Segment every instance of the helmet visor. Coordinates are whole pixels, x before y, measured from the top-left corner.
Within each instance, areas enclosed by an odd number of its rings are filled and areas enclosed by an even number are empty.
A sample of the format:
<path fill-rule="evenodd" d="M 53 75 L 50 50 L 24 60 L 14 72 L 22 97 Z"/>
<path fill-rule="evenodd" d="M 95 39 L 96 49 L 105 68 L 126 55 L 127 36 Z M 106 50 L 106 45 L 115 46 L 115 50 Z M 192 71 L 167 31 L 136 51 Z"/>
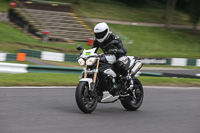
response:
<path fill-rule="evenodd" d="M 96 38 L 99 39 L 103 38 L 107 33 L 108 31 L 108 29 L 104 30 L 103 32 L 95 33 L 94 33 Z"/>

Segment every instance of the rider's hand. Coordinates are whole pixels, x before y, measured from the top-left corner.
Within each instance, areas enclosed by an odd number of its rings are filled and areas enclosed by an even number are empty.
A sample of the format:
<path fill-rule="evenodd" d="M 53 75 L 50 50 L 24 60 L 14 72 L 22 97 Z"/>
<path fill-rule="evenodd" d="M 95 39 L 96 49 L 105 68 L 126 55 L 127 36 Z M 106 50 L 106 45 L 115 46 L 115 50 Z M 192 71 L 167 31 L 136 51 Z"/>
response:
<path fill-rule="evenodd" d="M 116 54 L 117 50 L 118 49 L 110 49 L 108 52 L 108 54 Z"/>

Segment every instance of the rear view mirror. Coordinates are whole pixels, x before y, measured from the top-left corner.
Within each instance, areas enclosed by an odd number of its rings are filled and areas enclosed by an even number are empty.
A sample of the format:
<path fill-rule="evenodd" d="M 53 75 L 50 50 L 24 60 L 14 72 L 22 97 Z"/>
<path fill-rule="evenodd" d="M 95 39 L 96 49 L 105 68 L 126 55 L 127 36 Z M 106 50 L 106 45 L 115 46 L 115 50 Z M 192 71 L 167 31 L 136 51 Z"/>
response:
<path fill-rule="evenodd" d="M 77 51 L 78 49 L 79 51 L 83 49 L 81 45 L 78 45 L 77 47 Z"/>

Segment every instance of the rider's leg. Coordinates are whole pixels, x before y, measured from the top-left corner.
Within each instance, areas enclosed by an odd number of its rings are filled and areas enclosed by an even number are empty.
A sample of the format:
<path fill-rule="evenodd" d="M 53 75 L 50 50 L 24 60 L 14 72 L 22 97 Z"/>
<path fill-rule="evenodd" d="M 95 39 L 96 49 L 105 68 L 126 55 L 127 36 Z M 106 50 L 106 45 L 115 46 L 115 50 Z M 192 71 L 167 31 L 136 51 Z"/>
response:
<path fill-rule="evenodd" d="M 96 86 L 98 98 L 99 103 L 102 99 L 103 97 L 103 91 L 104 85 L 103 87 L 104 83 L 104 80 L 102 80 L 103 78 L 103 74 L 101 73 L 99 73 L 97 79 L 97 86 Z"/>
<path fill-rule="evenodd" d="M 134 84 L 131 76 L 128 72 L 128 68 L 130 63 L 129 59 L 128 61 L 126 61 L 127 57 L 122 57 L 118 59 L 116 63 L 117 68 L 118 72 L 119 70 L 121 74 L 125 77 L 126 77 L 126 79 L 128 83 L 127 91 L 128 90 L 132 90 L 134 86 Z"/>

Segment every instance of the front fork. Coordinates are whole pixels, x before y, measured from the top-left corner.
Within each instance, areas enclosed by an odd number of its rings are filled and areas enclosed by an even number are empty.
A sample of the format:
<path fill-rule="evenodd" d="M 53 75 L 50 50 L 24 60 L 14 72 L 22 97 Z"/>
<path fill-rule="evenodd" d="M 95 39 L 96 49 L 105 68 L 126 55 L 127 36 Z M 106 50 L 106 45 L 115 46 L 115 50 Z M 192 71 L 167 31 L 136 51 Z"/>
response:
<path fill-rule="evenodd" d="M 97 62 L 96 68 L 94 72 L 93 79 L 91 78 L 87 78 L 87 68 L 88 68 L 86 65 L 86 72 L 84 74 L 84 78 L 79 81 L 83 81 L 88 82 L 89 88 L 90 91 L 94 92 L 95 88 L 95 84 L 97 79 L 97 76 L 99 67 L 100 57 L 99 59 L 98 57 Z"/>

